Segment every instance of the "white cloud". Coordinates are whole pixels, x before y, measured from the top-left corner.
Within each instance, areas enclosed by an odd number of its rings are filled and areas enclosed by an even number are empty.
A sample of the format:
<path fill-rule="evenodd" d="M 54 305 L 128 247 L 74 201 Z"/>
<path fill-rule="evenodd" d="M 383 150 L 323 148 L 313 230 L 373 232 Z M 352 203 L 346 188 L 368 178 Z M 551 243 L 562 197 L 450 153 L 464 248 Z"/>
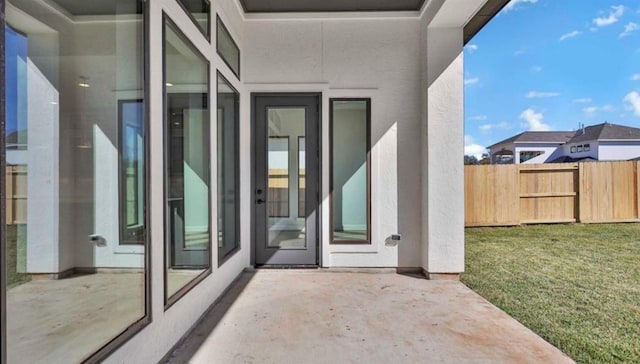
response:
<path fill-rule="evenodd" d="M 527 52 L 522 48 L 519 49 L 514 52 L 514 56 L 519 56 L 524 54 Z"/>
<path fill-rule="evenodd" d="M 544 117 L 542 113 L 537 113 L 532 109 L 530 108 L 525 110 L 520 114 L 520 118 L 527 123 L 522 125 L 526 127 L 531 131 L 548 131 L 552 128 L 548 124 L 544 124 L 542 121 Z"/>
<path fill-rule="evenodd" d="M 470 53 L 472 53 L 478 50 L 478 46 L 475 44 L 469 44 L 465 46 L 465 49 Z"/>
<path fill-rule="evenodd" d="M 630 22 L 626 25 L 625 26 L 625 30 L 621 33 L 619 35 L 620 38 L 626 37 L 627 36 L 631 34 L 631 33 L 640 29 L 640 27 L 637 23 L 631 22 Z"/>
<path fill-rule="evenodd" d="M 606 112 L 612 112 L 616 111 L 616 109 L 613 105 L 609 104 L 604 104 L 606 105 L 598 106 L 590 106 L 582 109 L 588 116 L 592 116 L 597 112 L 601 111 Z"/>
<path fill-rule="evenodd" d="M 520 5 L 521 4 L 528 3 L 533 4 L 537 3 L 538 0 L 511 0 L 503 9 L 502 11 L 507 12 L 516 8 L 516 6 Z"/>
<path fill-rule="evenodd" d="M 593 23 L 599 27 L 610 25 L 616 23 L 623 14 L 624 14 L 625 8 L 622 4 L 617 6 L 612 6 L 608 16 L 599 17 L 593 18 Z"/>
<path fill-rule="evenodd" d="M 576 30 L 575 30 L 568 33 L 562 35 L 559 39 L 559 41 L 564 41 L 564 40 L 576 37 L 582 34 L 583 34 L 583 32 Z"/>
<path fill-rule="evenodd" d="M 495 124 L 485 124 L 480 126 L 479 129 L 484 133 L 486 133 L 493 129 L 500 129 L 507 130 L 511 128 L 511 125 L 508 123 L 503 121 L 503 122 Z"/>
<path fill-rule="evenodd" d="M 624 101 L 625 101 L 630 104 L 630 109 L 633 110 L 633 111 L 636 116 L 640 116 L 640 93 L 636 91 L 632 91 L 634 92 L 631 92 L 625 96 Z"/>
<path fill-rule="evenodd" d="M 465 143 L 464 148 L 464 154 L 467 155 L 472 155 L 479 159 L 482 158 L 482 154 L 483 154 L 487 152 L 486 148 L 481 145 L 475 143 L 474 138 L 468 135 L 465 135 L 464 138 Z"/>
<path fill-rule="evenodd" d="M 545 98 L 556 97 L 560 95 L 559 93 L 555 92 L 544 92 L 534 91 L 530 91 L 530 92 L 526 94 L 526 98 Z"/>
<path fill-rule="evenodd" d="M 468 120 L 481 121 L 483 121 L 487 119 L 487 116 L 485 115 L 478 115 L 470 117 L 469 116 Z"/>
<path fill-rule="evenodd" d="M 479 78 L 475 77 L 476 78 L 468 78 L 464 79 L 464 85 L 473 85 L 478 83 L 479 82 Z"/>
<path fill-rule="evenodd" d="M 639 73 L 632 75 L 631 80 L 636 81 L 640 81 L 640 73 Z"/>
<path fill-rule="evenodd" d="M 534 66 L 530 69 L 534 72 L 541 72 L 543 69 L 543 67 L 539 66 Z"/>
<path fill-rule="evenodd" d="M 579 99 L 574 99 L 573 102 L 578 103 L 588 103 L 592 102 L 592 99 L 590 98 L 577 98 Z"/>

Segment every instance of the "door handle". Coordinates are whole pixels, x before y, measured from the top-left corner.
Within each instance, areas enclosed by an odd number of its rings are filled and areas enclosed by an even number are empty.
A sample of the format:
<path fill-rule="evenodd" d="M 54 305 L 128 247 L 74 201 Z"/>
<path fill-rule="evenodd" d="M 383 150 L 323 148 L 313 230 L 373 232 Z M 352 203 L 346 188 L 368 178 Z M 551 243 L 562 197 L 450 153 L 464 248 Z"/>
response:
<path fill-rule="evenodd" d="M 256 202 L 256 204 L 262 204 L 266 202 L 262 199 L 257 199 Z"/>

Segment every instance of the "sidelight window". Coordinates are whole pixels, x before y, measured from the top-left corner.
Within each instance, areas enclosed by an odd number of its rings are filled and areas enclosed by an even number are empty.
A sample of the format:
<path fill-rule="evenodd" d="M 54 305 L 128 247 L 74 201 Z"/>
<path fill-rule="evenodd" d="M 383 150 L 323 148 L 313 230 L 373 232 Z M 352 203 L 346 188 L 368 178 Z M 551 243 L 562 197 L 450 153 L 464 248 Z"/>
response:
<path fill-rule="evenodd" d="M 371 147 L 370 136 L 370 99 L 332 99 L 330 105 L 331 170 L 331 221 L 332 225 L 331 234 L 331 242 L 337 244 L 371 243 L 370 227 L 371 212 L 370 193 L 370 151 Z"/>

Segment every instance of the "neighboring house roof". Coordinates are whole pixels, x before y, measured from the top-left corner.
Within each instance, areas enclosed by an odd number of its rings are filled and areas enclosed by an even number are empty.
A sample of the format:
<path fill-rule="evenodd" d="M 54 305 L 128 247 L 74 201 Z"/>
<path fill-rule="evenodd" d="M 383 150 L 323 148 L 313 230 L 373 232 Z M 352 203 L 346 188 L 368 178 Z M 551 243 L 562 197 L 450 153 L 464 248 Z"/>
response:
<path fill-rule="evenodd" d="M 575 131 L 527 131 L 506 139 L 487 147 L 490 149 L 501 144 L 518 143 L 545 143 L 564 144 L 577 134 Z"/>
<path fill-rule="evenodd" d="M 636 128 L 618 125 L 605 122 L 601 124 L 590 126 L 585 128 L 583 133 L 581 129 L 576 133 L 574 137 L 569 140 L 568 143 L 575 143 L 594 140 L 640 140 L 640 128 Z"/>
<path fill-rule="evenodd" d="M 496 143 L 487 148 L 490 149 L 502 144 L 535 143 L 551 143 L 555 144 L 576 143 L 587 141 L 602 140 L 640 140 L 640 128 L 631 127 L 613 124 L 606 122 L 601 124 L 586 127 L 577 131 L 559 131 L 555 132 L 539 131 L 527 131 Z"/>

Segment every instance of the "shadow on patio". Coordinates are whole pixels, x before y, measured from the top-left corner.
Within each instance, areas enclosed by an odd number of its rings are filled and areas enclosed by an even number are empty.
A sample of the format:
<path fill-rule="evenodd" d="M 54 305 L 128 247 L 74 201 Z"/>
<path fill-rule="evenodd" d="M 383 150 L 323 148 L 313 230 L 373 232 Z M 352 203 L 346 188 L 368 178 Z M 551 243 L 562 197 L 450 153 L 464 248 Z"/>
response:
<path fill-rule="evenodd" d="M 520 362 L 539 362 L 568 363 L 572 360 L 512 318 L 457 281 L 430 281 L 420 278 L 390 273 L 372 274 L 341 272 L 286 270 L 261 270 L 243 273 L 216 305 L 204 317 L 187 337 L 167 357 L 164 363 L 268 363 L 303 362 L 307 363 L 406 362 Z"/>

